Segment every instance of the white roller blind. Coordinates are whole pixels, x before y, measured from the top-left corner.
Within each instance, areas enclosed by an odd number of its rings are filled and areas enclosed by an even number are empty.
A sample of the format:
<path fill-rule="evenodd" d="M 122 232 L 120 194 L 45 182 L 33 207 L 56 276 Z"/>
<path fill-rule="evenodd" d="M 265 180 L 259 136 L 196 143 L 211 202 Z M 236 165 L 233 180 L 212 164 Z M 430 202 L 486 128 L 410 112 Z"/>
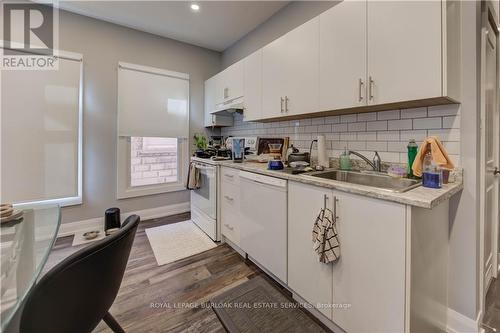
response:
<path fill-rule="evenodd" d="M 129 64 L 120 63 L 118 78 L 118 136 L 187 138 L 189 134 L 189 77 L 185 74 Z"/>
<path fill-rule="evenodd" d="M 76 197 L 79 196 L 79 169 L 81 69 L 82 62 L 78 60 L 60 59 L 58 70 L 1 71 L 1 201 L 17 203 Z"/>

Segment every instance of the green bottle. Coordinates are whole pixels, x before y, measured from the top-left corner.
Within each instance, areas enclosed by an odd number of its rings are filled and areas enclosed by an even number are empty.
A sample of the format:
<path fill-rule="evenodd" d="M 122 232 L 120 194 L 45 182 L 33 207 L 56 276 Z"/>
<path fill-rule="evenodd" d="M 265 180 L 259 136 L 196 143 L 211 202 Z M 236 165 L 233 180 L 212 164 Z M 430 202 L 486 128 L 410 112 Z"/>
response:
<path fill-rule="evenodd" d="M 343 153 L 340 156 L 340 169 L 343 170 L 350 170 L 351 168 L 350 158 L 346 148 L 345 148 Z"/>
<path fill-rule="evenodd" d="M 415 139 L 410 139 L 407 147 L 408 151 L 408 178 L 414 178 L 412 167 L 414 161 L 417 154 L 418 146 L 415 141 Z"/>

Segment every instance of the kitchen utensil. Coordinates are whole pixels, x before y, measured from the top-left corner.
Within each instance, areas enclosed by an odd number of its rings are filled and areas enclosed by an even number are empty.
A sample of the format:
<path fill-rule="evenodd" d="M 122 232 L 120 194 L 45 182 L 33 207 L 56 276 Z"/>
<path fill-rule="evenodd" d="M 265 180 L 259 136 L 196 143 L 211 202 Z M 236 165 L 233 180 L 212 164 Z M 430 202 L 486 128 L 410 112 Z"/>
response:
<path fill-rule="evenodd" d="M 282 161 L 278 159 L 273 159 L 275 160 L 270 160 L 268 163 L 268 169 L 271 170 L 280 170 L 284 169 L 284 165 Z"/>
<path fill-rule="evenodd" d="M 232 143 L 232 158 L 234 162 L 239 163 L 243 162 L 245 154 L 245 139 L 243 138 L 233 138 Z"/>
<path fill-rule="evenodd" d="M 268 143 L 269 150 L 271 154 L 280 154 L 281 156 L 281 152 L 282 144 L 278 143 L 270 143 L 269 145 Z"/>
<path fill-rule="evenodd" d="M 295 168 L 301 167 L 305 167 L 309 165 L 309 163 L 304 161 L 294 161 L 289 163 L 290 167 Z"/>
<path fill-rule="evenodd" d="M 300 161 L 309 163 L 310 161 L 310 156 L 308 152 L 296 152 L 298 153 L 292 152 L 294 153 L 290 153 L 288 157 L 288 163 L 290 164 L 293 162 L 298 162 Z"/>

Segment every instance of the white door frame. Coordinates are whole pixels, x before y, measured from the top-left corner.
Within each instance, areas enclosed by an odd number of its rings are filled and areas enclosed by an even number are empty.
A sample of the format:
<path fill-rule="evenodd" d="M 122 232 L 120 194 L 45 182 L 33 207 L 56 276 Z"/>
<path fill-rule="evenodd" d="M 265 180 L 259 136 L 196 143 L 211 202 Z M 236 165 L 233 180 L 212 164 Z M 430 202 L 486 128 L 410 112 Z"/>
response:
<path fill-rule="evenodd" d="M 481 102 L 480 107 L 480 177 L 480 217 L 479 240 L 480 244 L 479 263 L 479 291 L 480 301 L 479 324 L 484 316 L 486 296 L 484 281 L 485 277 L 484 266 L 484 253 L 485 241 L 484 237 L 485 223 L 485 194 L 486 184 L 485 145 L 486 141 L 485 130 L 486 108 L 486 55 L 487 27 L 490 22 L 492 22 L 493 27 L 499 29 L 498 18 L 495 14 L 494 6 L 491 0 L 482 1 L 481 38 L 481 81 L 480 98 Z M 498 258 L 497 254 L 498 248 L 498 231 L 499 233 L 498 223 L 495 223 L 492 229 L 492 248 L 494 252 L 492 259 L 493 277 L 498 277 Z M 500 58 L 498 51 L 499 44 L 498 29 L 497 32 L 497 88 L 499 87 L 498 78 L 499 63 Z M 499 105 L 500 95 L 497 89 L 497 97 L 496 103 L 498 109 Z M 495 150 L 496 158 L 497 163 L 499 159 L 498 146 Z"/>

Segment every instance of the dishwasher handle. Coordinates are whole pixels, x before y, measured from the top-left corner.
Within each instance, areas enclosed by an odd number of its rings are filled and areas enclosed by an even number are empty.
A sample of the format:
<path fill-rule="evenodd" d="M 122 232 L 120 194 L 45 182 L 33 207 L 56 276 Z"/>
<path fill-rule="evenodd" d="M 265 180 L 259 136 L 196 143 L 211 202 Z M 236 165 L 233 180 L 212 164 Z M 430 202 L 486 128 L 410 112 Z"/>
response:
<path fill-rule="evenodd" d="M 240 172 L 240 179 L 250 181 L 261 184 L 274 187 L 282 188 L 286 188 L 287 184 L 287 180 L 282 179 L 253 173 L 244 171 L 246 172 Z"/>

